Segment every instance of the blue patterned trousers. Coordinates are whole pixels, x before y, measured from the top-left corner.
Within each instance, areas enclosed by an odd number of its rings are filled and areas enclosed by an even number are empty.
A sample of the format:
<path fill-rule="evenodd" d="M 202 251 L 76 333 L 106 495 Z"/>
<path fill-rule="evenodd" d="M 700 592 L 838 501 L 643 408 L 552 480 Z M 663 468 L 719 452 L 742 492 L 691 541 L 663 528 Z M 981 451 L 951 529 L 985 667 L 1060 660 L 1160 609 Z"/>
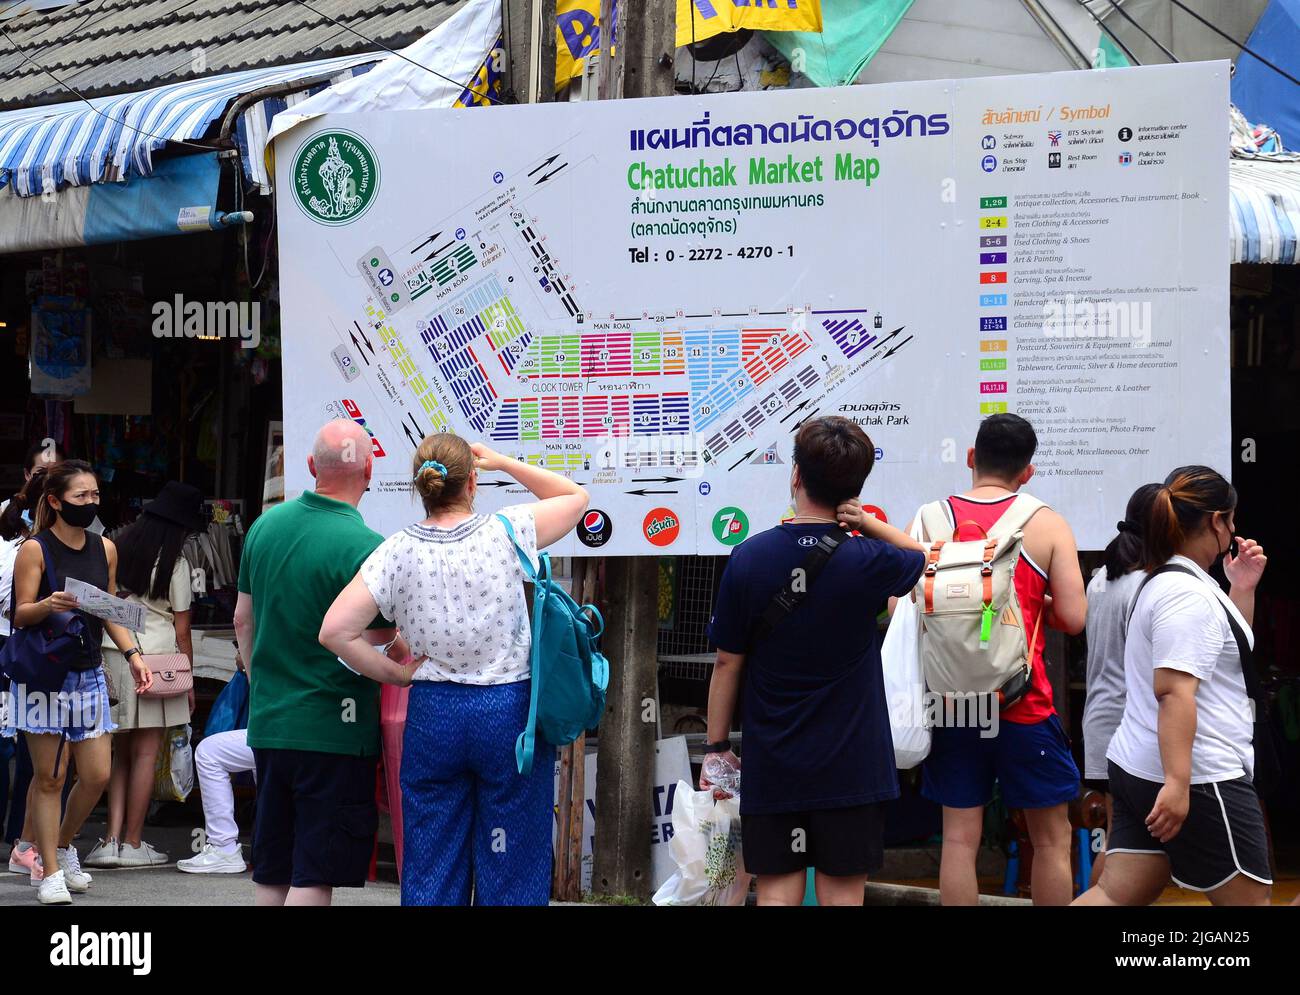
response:
<path fill-rule="evenodd" d="M 532 773 L 523 777 L 516 771 L 515 740 L 526 724 L 531 682 L 476 687 L 448 682 L 415 681 L 411 688 L 403 744 L 401 773 L 404 836 L 401 899 L 403 905 L 477 905 L 546 905 L 550 894 L 554 782 L 553 751 L 539 742 Z"/>

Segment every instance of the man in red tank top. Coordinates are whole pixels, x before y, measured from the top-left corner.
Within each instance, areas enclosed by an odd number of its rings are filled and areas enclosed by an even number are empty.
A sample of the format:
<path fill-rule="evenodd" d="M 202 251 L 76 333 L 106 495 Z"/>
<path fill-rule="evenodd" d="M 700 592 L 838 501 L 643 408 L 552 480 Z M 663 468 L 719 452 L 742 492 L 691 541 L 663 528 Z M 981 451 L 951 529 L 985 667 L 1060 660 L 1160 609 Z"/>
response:
<path fill-rule="evenodd" d="M 940 875 L 941 902 L 946 905 L 974 905 L 978 899 L 976 864 L 982 835 L 984 811 L 996 780 L 1007 808 L 1023 809 L 1033 846 L 1032 895 L 1036 905 L 1067 905 L 1072 898 L 1071 837 L 1067 806 L 1078 794 L 1080 776 L 1071 754 L 1069 741 L 1053 706 L 1053 692 L 1042 661 L 1046 632 L 1037 622 L 1075 635 L 1084 629 L 1086 615 L 1085 587 L 1072 531 L 1066 521 L 1050 508 L 1042 507 L 1028 520 L 1014 581 L 1027 632 L 1038 632 L 1032 652 L 1031 685 L 1025 695 L 997 716 L 996 736 L 977 728 L 938 727 L 933 730 L 931 751 L 923 767 L 923 795 L 943 806 L 943 840 Z M 979 538 L 1001 517 L 1033 475 L 1036 434 L 1028 421 L 1014 414 L 997 414 L 984 419 L 966 461 L 972 472 L 972 488 L 947 499 L 947 509 L 958 540 Z M 927 549 L 899 530 L 857 516 L 851 505 L 837 509 L 841 519 L 877 538 L 885 538 L 907 548 Z"/>
<path fill-rule="evenodd" d="M 1074 635 L 1084 629 L 1087 598 L 1074 538 L 1068 523 L 1051 508 L 1042 508 L 1025 524 L 1022 556 L 1017 564 L 1014 581 L 1027 632 L 1039 631 L 1033 651 L 1030 691 L 999 715 L 998 735 L 984 739 L 975 728 L 936 728 L 923 773 L 923 794 L 942 805 L 944 823 L 940 881 L 943 904 L 975 904 L 978 897 L 976 861 L 982 834 L 984 808 L 991 799 L 994 779 L 1000 783 L 1003 801 L 1010 808 L 1023 808 L 1034 849 L 1032 896 L 1036 905 L 1066 905 L 1072 897 L 1068 803 L 1077 796 L 1080 778 L 1065 732 L 1056 713 L 1042 655 L 1047 632 L 1036 624 L 1042 611 L 1044 624 Z M 984 419 L 968 456 L 973 485 L 964 493 L 947 499 L 959 539 L 978 538 L 978 530 L 961 528 L 970 521 L 987 532 L 1033 476 L 1037 439 L 1031 424 L 1014 414 L 1000 414 Z"/>

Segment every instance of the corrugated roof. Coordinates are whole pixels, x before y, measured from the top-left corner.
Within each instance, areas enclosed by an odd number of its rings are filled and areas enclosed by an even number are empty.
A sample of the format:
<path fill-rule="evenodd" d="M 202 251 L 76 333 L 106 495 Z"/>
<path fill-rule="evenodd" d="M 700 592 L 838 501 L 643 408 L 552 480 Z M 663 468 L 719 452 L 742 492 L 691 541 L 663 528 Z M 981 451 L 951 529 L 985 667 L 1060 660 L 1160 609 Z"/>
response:
<path fill-rule="evenodd" d="M 407 45 L 437 26 L 470 0 L 308 0 L 310 8 L 295 0 L 86 0 L 52 11 L 32 11 L 0 20 L 0 62 L 0 110 L 78 99 L 50 76 L 50 72 L 88 98 L 123 93 L 149 86 L 247 69 L 276 66 Z"/>

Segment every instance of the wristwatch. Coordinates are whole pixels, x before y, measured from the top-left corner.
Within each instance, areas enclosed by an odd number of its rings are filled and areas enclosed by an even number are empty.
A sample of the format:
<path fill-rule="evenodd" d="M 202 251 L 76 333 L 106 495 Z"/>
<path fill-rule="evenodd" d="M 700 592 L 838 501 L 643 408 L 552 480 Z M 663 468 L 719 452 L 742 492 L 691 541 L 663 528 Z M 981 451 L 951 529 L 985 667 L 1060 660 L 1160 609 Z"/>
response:
<path fill-rule="evenodd" d="M 720 741 L 708 743 L 705 747 L 704 754 L 710 754 L 732 752 L 732 743 L 728 738 Z"/>
<path fill-rule="evenodd" d="M 125 651 L 123 654 L 124 659 L 129 660 L 133 654 L 143 655 L 141 649 L 133 647 Z"/>

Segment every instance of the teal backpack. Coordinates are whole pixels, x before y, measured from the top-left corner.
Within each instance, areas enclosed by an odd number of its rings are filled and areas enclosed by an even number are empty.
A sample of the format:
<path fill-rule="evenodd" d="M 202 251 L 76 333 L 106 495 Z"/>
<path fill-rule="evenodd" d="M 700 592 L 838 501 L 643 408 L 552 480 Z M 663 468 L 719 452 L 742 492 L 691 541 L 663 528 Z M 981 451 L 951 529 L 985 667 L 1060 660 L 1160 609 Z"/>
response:
<path fill-rule="evenodd" d="M 519 774 L 531 773 L 537 735 L 552 746 L 564 746 L 598 723 L 604 709 L 609 673 L 608 661 L 596 648 L 604 627 L 603 619 L 594 605 L 578 605 L 569 594 L 551 580 L 549 553 L 539 552 L 536 570 L 520 545 L 509 520 L 498 514 L 515 548 L 526 578 L 534 584 L 531 657 L 531 698 L 527 725 L 515 744 Z"/>

